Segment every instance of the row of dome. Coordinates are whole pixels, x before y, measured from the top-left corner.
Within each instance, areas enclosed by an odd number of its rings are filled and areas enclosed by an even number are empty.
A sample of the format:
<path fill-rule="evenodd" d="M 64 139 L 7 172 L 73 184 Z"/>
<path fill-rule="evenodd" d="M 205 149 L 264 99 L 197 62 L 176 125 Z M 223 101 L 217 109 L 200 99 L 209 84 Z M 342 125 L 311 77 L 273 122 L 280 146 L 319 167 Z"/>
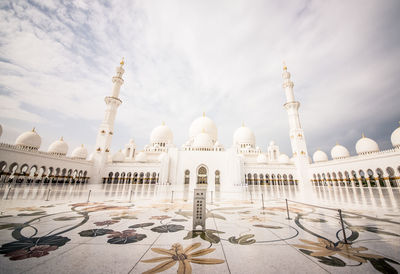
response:
<path fill-rule="evenodd" d="M 358 155 L 363 155 L 376 152 L 379 152 L 379 147 L 377 143 L 373 139 L 365 137 L 362 133 L 362 138 L 357 141 L 355 148 Z M 332 159 L 342 159 L 350 157 L 350 153 L 347 148 L 340 144 L 336 144 L 331 150 L 331 155 Z M 329 160 L 327 155 L 323 150 L 318 149 L 313 155 L 313 161 L 317 163 L 318 162 L 324 162 Z M 400 127 L 396 128 L 391 135 L 391 141 L 394 148 L 400 148 Z"/>
<path fill-rule="evenodd" d="M 189 131 L 189 140 L 184 146 L 202 147 L 209 148 L 217 146 L 222 147 L 217 140 L 217 129 L 214 122 L 203 114 L 203 116 L 198 118 L 192 122 Z M 39 150 L 41 143 L 41 138 L 33 127 L 32 131 L 22 133 L 16 140 L 15 145 L 20 147 L 35 150 Z M 163 124 L 152 130 L 150 138 L 151 144 L 163 144 L 164 147 L 167 144 L 172 144 L 173 140 L 173 134 L 169 127 Z M 255 147 L 255 136 L 251 129 L 243 125 L 235 131 L 233 138 L 234 145 L 246 144 Z M 357 154 L 367 154 L 379 151 L 379 146 L 375 141 L 364 136 L 356 142 L 356 150 Z M 59 155 L 66 155 L 68 151 L 68 144 L 61 138 L 55 141 L 49 146 L 48 153 Z M 347 148 L 338 144 L 331 149 L 331 155 L 333 159 L 349 158 L 350 154 Z M 88 154 L 87 150 L 83 145 L 74 149 L 71 155 L 72 158 L 82 159 L 86 159 Z M 391 140 L 393 147 L 400 148 L 400 126 L 391 134 Z M 328 161 L 328 157 L 326 153 L 318 149 L 313 155 L 314 162 L 319 162 Z M 0 137 L 2 133 L 2 128 L 0 124 Z"/>
<path fill-rule="evenodd" d="M 198 118 L 193 121 L 189 129 L 189 140 L 183 146 L 190 147 L 188 146 L 199 148 L 210 148 L 216 146 L 214 145 L 220 146 L 217 140 L 218 138 L 218 133 L 217 128 L 214 122 L 208 117 L 204 115 Z M 150 144 L 173 144 L 173 134 L 170 128 L 163 122 L 162 125 L 155 127 L 152 131 L 150 135 Z M 250 144 L 252 147 L 255 146 L 255 136 L 251 129 L 243 125 L 236 130 L 233 136 L 233 145 Z"/>
<path fill-rule="evenodd" d="M 41 138 L 33 127 L 32 131 L 28 131 L 21 134 L 16 140 L 15 145 L 22 148 L 34 150 L 39 150 L 41 143 Z M 68 149 L 68 144 L 64 140 L 62 136 L 59 140 L 57 140 L 50 144 L 47 152 L 51 154 L 63 156 L 67 155 Z M 71 158 L 78 159 L 86 159 L 88 155 L 88 151 L 83 144 L 81 146 L 74 149 L 71 154 Z"/>

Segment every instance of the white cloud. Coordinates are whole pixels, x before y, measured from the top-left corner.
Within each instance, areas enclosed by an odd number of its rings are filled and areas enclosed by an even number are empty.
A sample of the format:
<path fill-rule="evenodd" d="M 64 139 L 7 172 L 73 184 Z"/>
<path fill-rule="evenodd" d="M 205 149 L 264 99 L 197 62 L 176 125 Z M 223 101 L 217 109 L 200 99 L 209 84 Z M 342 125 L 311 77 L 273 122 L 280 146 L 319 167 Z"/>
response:
<path fill-rule="evenodd" d="M 121 147 L 130 137 L 134 137 L 141 147 L 145 145 L 152 128 L 164 120 L 173 129 L 176 145 L 185 142 L 190 122 L 204 111 L 218 124 L 220 141 L 226 146 L 231 146 L 233 132 L 243 121 L 255 131 L 258 143 L 263 149 L 270 139 L 275 139 L 285 153 L 290 153 L 287 116 L 283 108 L 284 96 L 281 86 L 281 61 L 286 60 L 295 84 L 295 94 L 301 103 L 300 112 L 310 150 L 320 147 L 327 151 L 337 140 L 352 148 L 362 130 L 379 140 L 387 140 L 400 115 L 396 77 L 400 72 L 396 60 L 400 58 L 399 36 L 396 30 L 400 20 L 396 13 L 400 5 L 395 1 L 378 2 L 374 1 L 294 1 L 290 3 L 274 1 L 111 1 L 104 5 L 99 2 L 74 1 L 67 5 L 57 1 L 36 2 L 16 1 L 2 3 L 0 13 L 0 91 L 7 100 L 0 100 L 0 108 L 10 103 L 13 107 L 11 114 L 1 110 L 0 117 L 20 119 L 29 123 L 26 113 L 34 113 L 36 119 L 50 112 L 58 113 L 53 117 L 43 117 L 47 127 L 56 128 L 62 118 L 65 131 L 73 131 L 77 126 L 71 122 L 78 119 L 94 125 L 85 136 L 77 134 L 71 142 L 93 144 L 97 126 L 103 117 L 104 106 L 103 97 L 111 92 L 111 77 L 121 55 L 126 57 L 125 83 L 121 91 L 122 104 L 117 115 L 116 134 L 113 149 Z M 27 104 L 32 110 L 23 109 Z"/>

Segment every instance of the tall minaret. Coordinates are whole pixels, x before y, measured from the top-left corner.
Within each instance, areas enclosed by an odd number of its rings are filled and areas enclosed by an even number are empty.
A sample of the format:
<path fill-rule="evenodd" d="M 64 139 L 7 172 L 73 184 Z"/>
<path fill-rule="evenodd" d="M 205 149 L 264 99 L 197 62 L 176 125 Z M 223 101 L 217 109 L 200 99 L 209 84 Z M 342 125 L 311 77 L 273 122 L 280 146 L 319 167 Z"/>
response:
<path fill-rule="evenodd" d="M 95 177 L 99 180 L 101 176 L 101 171 L 106 163 L 110 150 L 110 149 L 114 127 L 114 124 L 118 108 L 122 102 L 119 98 L 120 89 L 124 81 L 122 77 L 125 71 L 123 68 L 124 64 L 124 60 L 123 58 L 119 65 L 116 69 L 116 75 L 112 77 L 113 86 L 112 95 L 105 97 L 106 109 L 104 118 L 100 126 L 97 137 L 94 155 L 95 173 Z"/>
<path fill-rule="evenodd" d="M 290 80 L 291 74 L 287 71 L 287 67 L 284 64 L 282 78 L 283 76 L 283 87 L 285 91 L 286 97 L 286 102 L 284 105 L 288 113 L 290 132 L 289 130 L 290 135 L 292 150 L 294 156 L 300 156 L 304 157 L 308 159 L 308 154 L 305 140 L 304 136 L 304 132 L 301 126 L 298 110 L 300 105 L 299 101 L 295 101 L 293 89 L 294 83 Z"/>
<path fill-rule="evenodd" d="M 293 89 L 294 85 L 290 78 L 291 76 L 287 69 L 286 65 L 284 63 L 282 76 L 283 78 L 283 88 L 285 92 L 286 98 L 286 102 L 284 106 L 288 113 L 290 131 L 289 129 L 292 151 L 294 157 L 294 161 L 297 167 L 299 179 L 303 182 L 309 183 L 308 180 L 308 172 L 307 168 L 308 164 L 308 154 L 303 130 L 301 126 L 298 110 L 301 103 L 295 100 L 294 95 Z"/>

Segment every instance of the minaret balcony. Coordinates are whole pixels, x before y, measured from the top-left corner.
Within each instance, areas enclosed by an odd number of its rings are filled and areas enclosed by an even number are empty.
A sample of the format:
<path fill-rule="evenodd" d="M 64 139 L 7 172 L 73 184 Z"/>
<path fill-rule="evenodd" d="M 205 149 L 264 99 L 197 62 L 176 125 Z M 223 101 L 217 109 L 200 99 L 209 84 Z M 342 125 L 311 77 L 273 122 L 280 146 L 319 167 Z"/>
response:
<path fill-rule="evenodd" d="M 117 105 L 118 107 L 121 103 L 122 105 L 122 100 L 119 99 L 119 98 L 111 96 L 107 96 L 106 98 L 105 96 L 105 100 L 106 104 L 111 104 L 113 103 Z"/>

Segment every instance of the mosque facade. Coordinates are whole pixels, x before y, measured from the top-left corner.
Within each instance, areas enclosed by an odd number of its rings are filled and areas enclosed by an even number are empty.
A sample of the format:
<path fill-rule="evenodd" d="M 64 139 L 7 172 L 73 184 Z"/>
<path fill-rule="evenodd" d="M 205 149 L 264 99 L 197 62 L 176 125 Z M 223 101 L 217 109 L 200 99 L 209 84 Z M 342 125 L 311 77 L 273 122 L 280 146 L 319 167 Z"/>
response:
<path fill-rule="evenodd" d="M 218 140 L 218 131 L 214 121 L 204 114 L 191 123 L 187 140 L 180 148 L 174 144 L 172 130 L 163 123 L 152 130 L 149 143 L 141 150 L 137 149 L 134 140 L 130 140 L 123 149 L 113 153 L 110 150 L 118 108 L 122 103 L 119 94 L 123 83 L 124 61 L 116 69 L 116 75 L 112 78 L 113 86 L 111 95 L 105 98 L 106 109 L 104 118 L 99 128 L 94 151 L 89 155 L 88 150 L 83 145 L 74 149 L 68 155 L 69 145 L 61 138 L 52 143 L 46 151 L 40 150 L 41 138 L 35 129 L 21 134 L 16 140 L 14 144 L 0 143 L 0 183 L 105 183 L 166 184 L 182 186 L 187 185 L 191 188 L 202 185 L 210 189 L 218 189 L 222 191 L 229 191 L 237 186 L 250 185 L 300 185 L 304 186 L 321 185 L 356 187 L 400 187 L 400 126 L 391 134 L 392 149 L 381 151 L 375 141 L 364 136 L 356 142 L 356 155 L 351 155 L 346 147 L 336 144 L 330 152 L 331 160 L 324 151 L 317 150 L 311 158 L 308 153 L 304 131 L 301 125 L 298 111 L 300 104 L 295 98 L 293 90 L 294 85 L 286 66 L 282 69 L 283 87 L 286 99 L 284 106 L 288 113 L 289 129 L 288 137 L 291 141 L 292 153 L 291 157 L 279 151 L 279 146 L 272 141 L 268 145 L 266 152 L 257 147 L 254 132 L 244 124 L 233 133 L 233 144 L 229 147 L 223 146 Z M 2 132 L 0 125 L 0 137 Z"/>

